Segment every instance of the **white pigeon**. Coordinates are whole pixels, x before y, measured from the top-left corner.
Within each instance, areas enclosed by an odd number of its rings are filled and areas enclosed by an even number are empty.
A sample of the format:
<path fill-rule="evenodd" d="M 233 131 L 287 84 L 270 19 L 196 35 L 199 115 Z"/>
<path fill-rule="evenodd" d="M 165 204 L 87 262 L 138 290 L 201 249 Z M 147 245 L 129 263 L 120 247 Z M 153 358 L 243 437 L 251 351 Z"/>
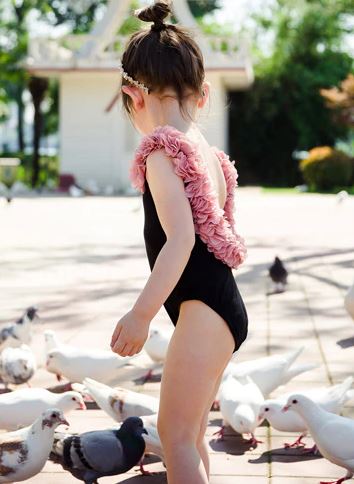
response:
<path fill-rule="evenodd" d="M 89 394 L 96 402 L 102 410 L 118 422 L 122 421 L 131 416 L 138 416 L 151 415 L 158 412 L 159 403 L 159 399 L 155 397 L 141 393 L 132 391 L 121 387 L 112 388 L 106 385 L 89 378 L 84 378 L 83 383 Z"/>
<path fill-rule="evenodd" d="M 59 340 L 55 332 L 51 330 L 47 330 L 45 331 L 44 332 L 45 348 L 46 356 L 51 350 L 56 349 L 62 348 L 65 347 L 68 351 L 70 348 L 74 351 L 75 347 L 67 345 L 65 345 L 59 341 Z"/>
<path fill-rule="evenodd" d="M 165 359 L 168 347 L 173 331 L 169 331 L 158 327 L 154 327 L 150 329 L 148 338 L 144 345 L 144 348 L 152 360 L 156 362 L 163 362 Z"/>
<path fill-rule="evenodd" d="M 5 326 L 0 329 L 0 351 L 7 347 L 17 347 L 23 344 L 30 344 L 32 340 L 32 326 L 38 319 L 38 309 L 33 306 L 26 309 L 25 313 L 15 323 L 11 324 Z"/>
<path fill-rule="evenodd" d="M 304 349 L 304 346 L 298 349 L 284 354 L 270 356 L 244 362 L 236 363 L 232 359 L 227 366 L 222 377 L 225 378 L 229 373 L 241 381 L 248 375 L 259 388 L 263 394 L 264 398 L 268 398 L 271 392 L 280 386 L 286 384 L 293 378 L 302 373 L 318 367 L 316 364 L 303 364 L 293 367 L 292 365 Z"/>
<path fill-rule="evenodd" d="M 7 433 L 0 434 L 0 483 L 12 483 L 27 480 L 39 473 L 45 465 L 53 445 L 55 429 L 61 424 L 69 425 L 60 409 L 53 408 L 47 410 L 35 420 L 32 425 L 16 431 Z"/>
<path fill-rule="evenodd" d="M 223 427 L 217 432 L 223 439 L 225 424 L 230 425 L 235 431 L 241 434 L 246 433 L 252 434 L 249 442 L 255 446 L 258 442 L 254 435 L 254 431 L 258 425 L 258 420 L 259 410 L 264 401 L 263 395 L 257 386 L 250 377 L 246 376 L 246 383 L 242 383 L 231 375 L 223 380 L 220 386 L 220 409 L 223 419 Z"/>
<path fill-rule="evenodd" d="M 0 378 L 6 387 L 10 384 L 17 384 L 15 385 L 26 383 L 32 378 L 37 368 L 35 357 L 31 349 L 27 345 L 23 345 L 17 348 L 9 347 L 5 348 L 0 355 Z"/>
<path fill-rule="evenodd" d="M 7 430 L 14 430 L 18 428 L 30 425 L 43 412 L 49 408 L 59 408 L 65 414 L 75 409 L 85 409 L 86 407 L 83 399 L 80 393 L 72 391 L 63 393 L 54 393 L 42 388 L 24 388 L 0 395 L 0 429 Z"/>
<path fill-rule="evenodd" d="M 286 447 L 299 447 L 304 445 L 302 439 L 307 435 L 308 431 L 306 424 L 299 414 L 293 411 L 282 412 L 282 409 L 286 403 L 289 397 L 293 392 L 289 392 L 274 399 L 266 400 L 259 410 L 259 425 L 266 418 L 274 429 L 283 432 L 301 432 L 300 437 L 292 444 L 285 444 Z M 347 377 L 342 383 L 328 387 L 322 387 L 297 391 L 297 394 L 304 395 L 312 400 L 322 408 L 331 413 L 339 414 L 347 401 L 351 400 L 354 396 L 354 391 L 350 389 L 353 382 L 353 377 Z"/>
<path fill-rule="evenodd" d="M 99 350 L 91 348 L 82 348 L 75 346 L 62 343 L 56 335 L 54 331 L 48 330 L 44 332 L 46 357 L 48 362 L 48 354 L 53 350 L 59 350 L 68 360 L 71 356 L 76 359 L 81 356 L 84 360 L 87 356 L 90 360 L 95 355 L 102 357 L 109 355 L 110 358 L 117 358 L 123 362 L 125 365 L 120 367 L 119 372 L 111 382 L 111 380 L 107 381 L 99 378 L 94 378 L 104 383 L 117 384 L 127 381 L 132 381 L 136 379 L 144 378 L 145 382 L 149 378 L 153 371 L 162 367 L 162 364 L 158 363 L 147 364 L 142 362 L 139 354 L 134 355 L 131 357 L 123 357 L 106 350 Z M 51 371 L 57 374 L 58 381 L 61 379 L 61 374 L 55 371 Z M 94 375 L 84 375 L 93 378 Z"/>
<path fill-rule="evenodd" d="M 138 355 L 126 357 L 122 357 L 110 351 L 91 349 L 80 349 L 76 352 L 68 351 L 64 348 L 58 348 L 50 351 L 47 356 L 46 367 L 49 372 L 56 374 L 59 380 L 64 376 L 71 382 L 76 382 L 81 383 L 85 377 L 89 377 L 104 383 L 113 384 L 121 379 L 124 374 L 124 369 L 134 367 L 132 360 Z"/>
<path fill-rule="evenodd" d="M 328 412 L 304 395 L 294 393 L 289 397 L 287 402 L 283 409 L 284 412 L 292 410 L 300 415 L 305 422 L 318 449 L 324 458 L 337 465 L 347 470 L 346 476 L 336 481 L 332 484 L 341 484 L 343 481 L 351 479 L 354 475 L 354 420 Z M 327 484 L 323 482 L 320 484 Z"/>

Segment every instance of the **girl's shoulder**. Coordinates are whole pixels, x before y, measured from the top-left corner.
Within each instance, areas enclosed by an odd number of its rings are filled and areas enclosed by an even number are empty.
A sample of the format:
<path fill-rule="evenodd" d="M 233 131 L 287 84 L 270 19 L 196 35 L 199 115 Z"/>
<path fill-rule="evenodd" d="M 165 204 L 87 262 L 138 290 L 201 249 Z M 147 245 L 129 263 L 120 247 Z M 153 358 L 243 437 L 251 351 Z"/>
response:
<path fill-rule="evenodd" d="M 154 151 L 163 149 L 167 155 L 173 159 L 176 173 L 182 177 L 184 181 L 189 182 L 201 175 L 205 172 L 202 160 L 199 155 L 198 144 L 187 137 L 187 135 L 171 125 L 157 126 L 150 134 L 143 136 L 136 151 L 130 167 L 130 179 L 134 188 L 135 188 L 143 194 L 145 190 L 146 158 Z M 238 173 L 235 164 L 225 152 L 215 146 L 210 147 L 216 154 L 220 162 L 229 189 L 233 187 L 237 186 Z"/>

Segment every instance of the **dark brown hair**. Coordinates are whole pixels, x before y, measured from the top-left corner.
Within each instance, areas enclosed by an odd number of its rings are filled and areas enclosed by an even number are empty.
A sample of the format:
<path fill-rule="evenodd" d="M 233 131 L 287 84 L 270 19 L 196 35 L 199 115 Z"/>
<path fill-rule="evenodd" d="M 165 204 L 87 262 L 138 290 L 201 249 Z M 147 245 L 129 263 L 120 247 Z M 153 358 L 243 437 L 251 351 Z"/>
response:
<path fill-rule="evenodd" d="M 165 18 L 171 13 L 171 1 L 156 1 L 152 6 L 133 12 L 140 20 L 153 23 L 150 29 L 138 31 L 131 36 L 122 57 L 122 66 L 125 72 L 135 80 L 144 84 L 152 92 L 160 93 L 167 88 L 171 88 L 177 95 L 180 107 L 184 109 L 182 103 L 188 89 L 197 95 L 202 95 L 202 86 L 205 75 L 203 57 L 201 50 L 187 29 L 177 25 L 164 23 Z M 122 92 L 123 104 L 128 113 L 131 113 L 131 98 Z M 122 85 L 129 85 L 129 81 L 122 78 Z"/>

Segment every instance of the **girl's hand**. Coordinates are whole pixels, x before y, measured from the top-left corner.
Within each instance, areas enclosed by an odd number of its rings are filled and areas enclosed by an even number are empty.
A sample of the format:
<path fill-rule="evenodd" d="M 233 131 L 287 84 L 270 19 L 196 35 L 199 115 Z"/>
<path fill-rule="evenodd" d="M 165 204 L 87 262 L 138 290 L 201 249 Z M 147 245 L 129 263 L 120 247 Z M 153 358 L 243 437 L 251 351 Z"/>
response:
<path fill-rule="evenodd" d="M 149 323 L 141 319 L 131 310 L 118 321 L 111 340 L 111 350 L 121 356 L 132 356 L 141 351 L 147 339 L 149 331 Z"/>

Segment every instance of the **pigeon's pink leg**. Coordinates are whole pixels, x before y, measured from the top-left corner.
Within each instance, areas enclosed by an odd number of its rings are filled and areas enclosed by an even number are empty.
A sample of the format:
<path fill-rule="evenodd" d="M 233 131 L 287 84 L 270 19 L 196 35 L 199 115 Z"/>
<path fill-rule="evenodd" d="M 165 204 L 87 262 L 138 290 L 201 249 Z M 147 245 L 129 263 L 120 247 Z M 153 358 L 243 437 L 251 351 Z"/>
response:
<path fill-rule="evenodd" d="M 252 446 L 256 446 L 256 448 L 258 443 L 263 443 L 263 441 L 257 440 L 254 435 L 255 434 L 251 433 L 251 440 L 250 438 L 247 442 L 251 444 Z"/>
<path fill-rule="evenodd" d="M 345 481 L 351 479 L 352 476 L 345 476 L 345 477 L 338 479 L 340 480 L 332 481 L 320 481 L 320 484 L 341 484 Z"/>
<path fill-rule="evenodd" d="M 148 471 L 144 469 L 143 462 L 144 457 L 143 456 L 139 463 L 139 469 L 143 476 L 144 475 L 155 475 L 156 473 L 157 472 Z"/>
<path fill-rule="evenodd" d="M 301 434 L 297 440 L 293 443 L 292 444 L 286 443 L 284 443 L 284 447 L 287 448 L 294 448 L 305 447 L 305 443 L 301 440 L 306 436 L 303 434 Z"/>
<path fill-rule="evenodd" d="M 221 441 L 224 440 L 225 427 L 223 424 L 220 429 L 212 434 L 213 435 L 217 435 L 220 437 L 217 439 Z"/>

